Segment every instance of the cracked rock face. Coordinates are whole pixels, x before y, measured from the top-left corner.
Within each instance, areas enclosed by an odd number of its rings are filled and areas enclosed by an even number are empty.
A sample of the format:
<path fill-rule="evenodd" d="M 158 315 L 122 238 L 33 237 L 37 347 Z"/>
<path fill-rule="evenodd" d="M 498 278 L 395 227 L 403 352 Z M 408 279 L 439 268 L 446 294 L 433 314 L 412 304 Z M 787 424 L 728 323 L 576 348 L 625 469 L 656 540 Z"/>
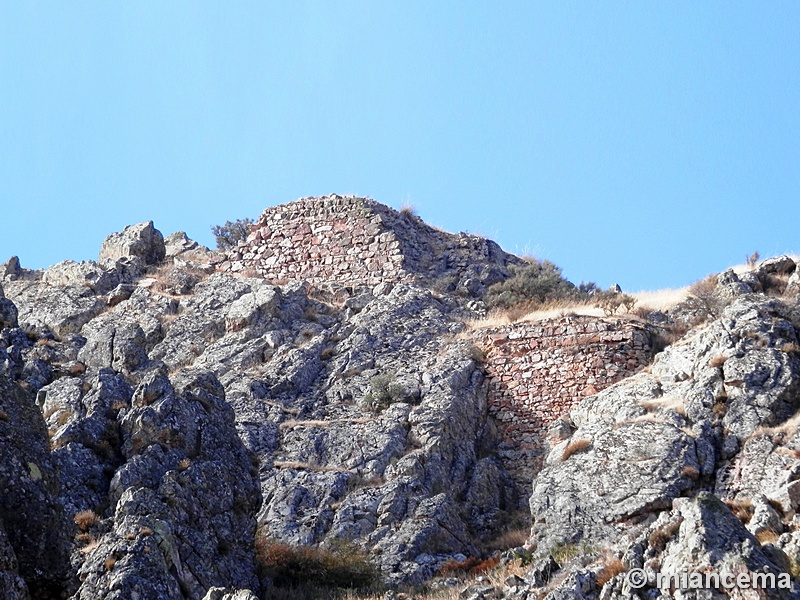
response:
<path fill-rule="evenodd" d="M 254 540 L 332 547 L 345 542 L 365 551 L 389 584 L 419 584 L 435 576 L 444 562 L 481 556 L 481 547 L 508 527 L 523 499 L 507 470 L 496 425 L 487 414 L 487 383 L 479 352 L 461 337 L 466 303 L 474 303 L 484 281 L 462 297 L 426 288 L 424 278 L 346 288 L 215 272 L 219 257 L 179 233 L 165 239 L 150 222 L 108 237 L 96 263 L 61 263 L 44 271 L 27 271 L 11 260 L 0 271 L 0 596 L 14 600 L 58 594 L 77 600 L 132 599 L 253 600 L 271 583 L 257 564 Z M 797 266 L 781 258 L 747 275 L 722 274 L 716 288 L 730 306 L 658 355 L 652 367 L 583 400 L 550 428 L 548 454 L 531 490 L 530 572 L 498 584 L 478 580 L 461 594 L 470 598 L 656 598 L 659 594 L 650 580 L 640 593 L 625 586 L 624 569 L 643 568 L 650 574 L 682 568 L 787 571 L 800 564 L 800 473 L 798 311 L 754 291 L 792 282 Z M 799 597 L 793 587 L 778 597 Z"/>
<path fill-rule="evenodd" d="M 163 241 L 145 223 L 108 238 L 98 263 L 62 264 L 45 273 L 21 270 L 3 281 L 10 303 L 19 305 L 18 325 L 10 317 L 3 332 L 4 369 L 34 392 L 51 442 L 57 501 L 67 515 L 61 534 L 73 540 L 68 591 L 75 599 L 133 597 L 202 598 L 213 589 L 259 591 L 252 540 L 256 532 L 282 542 L 313 545 L 348 541 L 365 548 L 390 582 L 418 583 L 432 576 L 449 558 L 478 554 L 477 544 L 498 532 L 520 502 L 503 464 L 491 453 L 495 436 L 486 415 L 486 383 L 467 343 L 452 339 L 464 326 L 452 317 L 456 304 L 416 285 L 382 284 L 343 298 L 297 281 L 279 287 L 262 279 L 207 272 L 209 253 L 179 235 L 168 238 L 171 258 L 161 265 Z M 194 280 L 190 286 L 174 286 L 185 275 Z"/>
<path fill-rule="evenodd" d="M 58 501 L 58 479 L 48 445 L 47 432 L 43 418 L 30 395 L 6 377 L 0 375 L 0 491 L 0 595 L 11 600 L 41 597 L 63 588 L 69 573 L 69 542 L 63 509 Z"/>
<path fill-rule="evenodd" d="M 551 597 L 604 598 L 640 598 L 624 582 L 623 573 L 602 584 L 593 583 L 613 555 L 620 557 L 624 569 L 645 568 L 650 579 L 641 594 L 655 595 L 655 573 L 691 571 L 787 573 L 794 568 L 796 516 L 800 467 L 795 449 L 800 440 L 795 414 L 800 407 L 800 361 L 796 352 L 797 336 L 792 312 L 779 302 L 757 295 L 744 295 L 727 307 L 719 318 L 693 332 L 657 356 L 649 373 L 642 373 L 589 398 L 572 411 L 561 435 L 555 437 L 544 469 L 535 479 L 530 503 L 533 521 L 531 542 L 541 555 L 572 547 L 577 557 L 564 567 L 565 574 L 591 575 L 580 592 L 568 582 L 549 587 Z M 728 598 L 726 591 L 678 593 L 681 598 Z M 771 598 L 800 598 L 800 588 L 793 582 L 789 589 L 769 593 Z M 532 578 L 533 587 L 546 588 L 548 581 Z"/>

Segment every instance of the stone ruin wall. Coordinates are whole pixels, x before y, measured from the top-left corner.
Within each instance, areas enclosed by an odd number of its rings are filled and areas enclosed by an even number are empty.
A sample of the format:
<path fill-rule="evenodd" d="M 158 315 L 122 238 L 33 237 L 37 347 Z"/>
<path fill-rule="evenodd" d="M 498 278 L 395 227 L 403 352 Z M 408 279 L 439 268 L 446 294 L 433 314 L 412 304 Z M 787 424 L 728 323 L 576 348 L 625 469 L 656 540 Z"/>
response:
<path fill-rule="evenodd" d="M 488 411 L 496 421 L 502 441 L 500 455 L 525 497 L 529 492 L 533 476 L 540 470 L 545 457 L 547 432 L 551 423 L 571 410 L 581 400 L 637 372 L 650 363 L 653 355 L 651 333 L 644 325 L 633 320 L 573 316 L 536 322 L 524 322 L 475 331 L 471 339 L 485 351 L 485 367 L 488 383 Z"/>
<path fill-rule="evenodd" d="M 321 198 L 308 198 L 266 209 L 252 229 L 248 238 L 231 251 L 216 265 L 218 269 L 236 272 L 252 272 L 272 281 L 305 280 L 318 285 L 373 286 L 383 282 L 439 281 L 444 277 L 463 276 L 477 265 L 504 266 L 520 261 L 492 242 L 476 236 L 448 234 L 428 226 L 417 217 L 399 212 L 369 199 L 333 195 Z M 485 351 L 489 411 L 497 423 L 502 440 L 499 454 L 526 497 L 534 475 L 541 469 L 549 424 L 570 411 L 579 401 L 640 370 L 652 361 L 651 335 L 644 325 L 631 320 L 575 316 L 537 322 L 525 322 L 472 332 L 471 339 Z"/>
<path fill-rule="evenodd" d="M 474 235 L 445 233 L 430 226 L 411 213 L 396 211 L 373 200 L 348 196 L 333 195 L 320 198 L 305 198 L 286 204 L 266 209 L 253 227 L 248 238 L 226 254 L 217 266 L 220 270 L 238 272 L 250 271 L 272 281 L 305 280 L 315 284 L 367 285 L 372 286 L 382 282 L 410 282 L 422 278 L 431 282 L 452 275 L 468 276 L 471 268 L 487 264 L 503 268 L 508 264 L 521 262 L 518 258 L 505 253 L 494 242 Z"/>

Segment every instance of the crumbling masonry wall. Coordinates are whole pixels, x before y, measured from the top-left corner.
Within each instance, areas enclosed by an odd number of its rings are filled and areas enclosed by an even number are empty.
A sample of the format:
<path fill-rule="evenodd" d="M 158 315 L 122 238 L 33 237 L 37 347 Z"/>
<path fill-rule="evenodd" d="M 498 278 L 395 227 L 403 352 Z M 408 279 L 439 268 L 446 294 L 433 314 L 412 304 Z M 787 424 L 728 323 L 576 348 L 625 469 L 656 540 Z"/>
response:
<path fill-rule="evenodd" d="M 371 199 L 332 195 L 319 198 L 306 198 L 266 209 L 252 229 L 249 237 L 229 252 L 217 265 L 220 270 L 239 272 L 250 270 L 272 281 L 305 280 L 315 284 L 374 285 L 383 282 L 440 281 L 449 277 L 454 281 L 468 282 L 471 277 L 484 286 L 507 277 L 506 265 L 522 262 L 516 257 L 506 253 L 494 242 L 474 235 L 445 233 L 430 226 L 408 211 L 396 211 Z"/>
<path fill-rule="evenodd" d="M 485 366 L 488 382 L 488 410 L 496 421 L 502 439 L 500 456 L 524 493 L 528 495 L 533 476 L 542 468 L 547 432 L 551 423 L 568 412 L 581 400 L 638 371 L 652 361 L 652 335 L 642 323 L 628 319 L 613 319 L 582 316 L 570 316 L 547 321 L 525 322 L 475 331 L 472 338 L 485 351 Z"/>

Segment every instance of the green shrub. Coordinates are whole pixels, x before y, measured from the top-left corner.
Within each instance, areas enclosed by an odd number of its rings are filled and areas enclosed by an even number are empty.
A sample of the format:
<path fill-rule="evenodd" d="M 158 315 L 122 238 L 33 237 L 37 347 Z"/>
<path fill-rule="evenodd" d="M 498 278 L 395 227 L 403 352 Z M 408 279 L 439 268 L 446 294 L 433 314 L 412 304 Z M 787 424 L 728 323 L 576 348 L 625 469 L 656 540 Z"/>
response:
<path fill-rule="evenodd" d="M 386 409 L 389 405 L 400 400 L 403 394 L 404 390 L 403 386 L 395 382 L 393 373 L 374 375 L 369 381 L 371 390 L 363 399 L 362 404 L 365 409 L 375 413 L 379 413 Z"/>
<path fill-rule="evenodd" d="M 486 303 L 489 307 L 509 308 L 521 303 L 534 301 L 540 303 L 553 300 L 577 297 L 581 295 L 577 287 L 562 276 L 560 268 L 548 261 L 538 261 L 523 265 L 514 265 L 509 268 L 512 276 L 506 280 L 490 286 L 487 293 Z"/>
<path fill-rule="evenodd" d="M 637 301 L 637 299 L 627 294 L 611 290 L 607 291 L 597 292 L 592 295 L 595 300 L 595 306 L 602 309 L 606 316 L 610 316 L 614 314 L 623 307 L 629 312 L 633 309 Z"/>
<path fill-rule="evenodd" d="M 276 587 L 311 586 L 330 588 L 365 588 L 376 585 L 379 580 L 377 568 L 368 560 L 366 553 L 351 544 L 339 543 L 327 548 L 322 548 L 307 546 L 294 546 L 259 536 L 256 540 L 256 556 L 260 573 L 271 578 Z"/>
<path fill-rule="evenodd" d="M 236 246 L 238 242 L 246 239 L 250 232 L 250 226 L 255 222 L 249 218 L 243 218 L 234 222 L 228 221 L 223 225 L 217 225 L 211 227 L 212 232 L 216 239 L 217 248 L 220 250 L 228 250 Z"/>

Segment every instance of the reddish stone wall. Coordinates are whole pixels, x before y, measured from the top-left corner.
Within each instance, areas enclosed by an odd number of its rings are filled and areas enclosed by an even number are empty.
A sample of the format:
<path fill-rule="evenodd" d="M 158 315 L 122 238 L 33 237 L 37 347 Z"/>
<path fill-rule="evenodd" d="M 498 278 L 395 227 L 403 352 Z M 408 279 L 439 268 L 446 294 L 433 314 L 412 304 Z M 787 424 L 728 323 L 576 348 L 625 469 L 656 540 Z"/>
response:
<path fill-rule="evenodd" d="M 574 316 L 536 322 L 524 322 L 474 332 L 474 339 L 484 350 L 486 357 L 485 367 L 488 377 L 488 411 L 497 421 L 502 438 L 501 456 L 526 495 L 533 477 L 542 467 L 544 442 L 550 424 L 567 413 L 581 400 L 636 372 L 651 362 L 652 354 L 651 335 L 645 326 L 633 320 Z"/>
<path fill-rule="evenodd" d="M 446 233 L 431 227 L 409 212 L 398 212 L 371 199 L 333 195 L 320 198 L 305 198 L 286 204 L 266 209 L 252 229 L 249 237 L 228 253 L 218 266 L 221 270 L 237 272 L 251 270 L 268 279 L 275 281 L 303 279 L 315 284 L 374 285 L 384 281 L 405 282 L 424 280 L 429 283 L 448 279 L 453 287 L 459 282 L 466 286 L 471 279 L 484 286 L 508 277 L 506 265 L 522 263 L 520 259 L 504 252 L 494 242 L 474 235 Z"/>

